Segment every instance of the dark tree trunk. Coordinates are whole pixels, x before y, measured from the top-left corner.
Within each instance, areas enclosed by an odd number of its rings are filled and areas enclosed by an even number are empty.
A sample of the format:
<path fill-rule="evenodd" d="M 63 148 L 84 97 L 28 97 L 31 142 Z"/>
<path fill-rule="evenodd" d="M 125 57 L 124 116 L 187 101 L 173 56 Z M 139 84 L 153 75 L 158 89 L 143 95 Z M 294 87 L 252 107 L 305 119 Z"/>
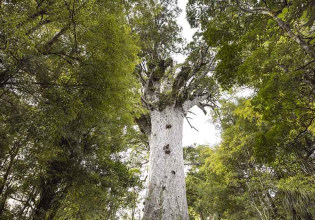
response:
<path fill-rule="evenodd" d="M 52 219 L 49 212 L 51 210 L 56 209 L 56 207 L 52 207 L 58 205 L 58 202 L 56 201 L 58 186 L 61 180 L 62 179 L 56 177 L 51 179 L 44 181 L 46 180 L 42 180 L 42 189 L 40 194 L 40 198 L 35 208 L 33 219 L 33 220 L 48 219 Z"/>

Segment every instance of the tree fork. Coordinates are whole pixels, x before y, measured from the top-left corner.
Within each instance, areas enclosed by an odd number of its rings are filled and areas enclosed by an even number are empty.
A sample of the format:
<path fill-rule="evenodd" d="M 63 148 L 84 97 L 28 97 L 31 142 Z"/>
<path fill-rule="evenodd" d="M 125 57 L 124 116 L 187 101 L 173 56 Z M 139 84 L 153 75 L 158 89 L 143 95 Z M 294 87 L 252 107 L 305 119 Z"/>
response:
<path fill-rule="evenodd" d="M 217 90 L 215 82 L 208 73 L 213 70 L 214 60 L 209 48 L 204 42 L 197 40 L 189 46 L 189 56 L 183 64 L 174 65 L 171 55 L 178 52 L 178 46 L 182 43 L 182 39 L 179 35 L 180 29 L 175 20 L 179 12 L 176 1 L 167 0 L 165 1 L 150 1 L 143 3 L 145 7 L 140 10 L 139 16 L 135 21 L 135 30 L 138 34 L 142 43 L 141 54 L 141 62 L 136 69 L 142 88 L 142 106 L 148 111 L 135 120 L 142 132 L 148 137 L 150 148 L 149 173 L 147 183 L 146 199 L 143 219 L 148 220 L 160 219 L 164 220 L 175 219 L 188 220 L 188 209 L 187 205 L 182 142 L 183 122 L 185 116 L 191 107 L 205 101 L 209 101 Z M 146 22 L 136 22 L 144 18 Z M 155 33 L 150 35 L 147 33 Z"/>
<path fill-rule="evenodd" d="M 213 92 L 217 90 L 213 83 L 210 88 L 206 86 L 196 89 L 199 84 L 201 77 L 206 78 L 207 73 L 212 70 L 213 58 L 206 61 L 203 53 L 203 62 L 195 62 L 195 66 L 182 66 L 176 74 L 175 70 L 170 77 L 166 76 L 167 68 L 158 67 L 151 70 L 159 73 L 159 77 L 149 77 L 143 84 L 144 87 L 142 96 L 143 106 L 147 108 L 148 112 L 139 117 L 136 121 L 142 132 L 146 134 L 149 140 L 150 149 L 149 170 L 149 176 L 147 184 L 147 192 L 143 219 L 147 220 L 152 219 L 161 219 L 165 220 L 172 219 L 179 219 L 186 220 L 189 218 L 187 205 L 182 141 L 183 133 L 183 121 L 186 114 L 190 108 L 196 105 L 201 107 L 200 102 L 206 101 L 213 97 Z M 154 75 L 151 72 L 150 76 Z"/>

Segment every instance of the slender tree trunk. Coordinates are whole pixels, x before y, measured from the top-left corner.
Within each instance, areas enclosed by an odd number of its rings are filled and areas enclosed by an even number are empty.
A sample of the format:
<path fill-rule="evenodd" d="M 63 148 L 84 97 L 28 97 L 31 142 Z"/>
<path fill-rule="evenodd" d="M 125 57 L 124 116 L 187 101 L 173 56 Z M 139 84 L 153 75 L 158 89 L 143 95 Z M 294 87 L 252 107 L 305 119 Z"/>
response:
<path fill-rule="evenodd" d="M 59 182 L 60 184 L 60 179 L 58 178 L 54 178 L 50 180 L 49 179 L 46 183 L 43 178 L 42 183 L 42 189 L 40 194 L 40 198 L 38 203 L 36 206 L 34 213 L 33 220 L 47 219 L 51 219 L 49 217 L 49 211 L 53 209 L 53 207 L 54 201 L 56 197 L 56 193 Z"/>
<path fill-rule="evenodd" d="M 145 203 L 144 220 L 150 220 L 158 219 L 167 220 L 179 220 L 177 219 L 188 220 L 188 212 L 186 196 L 186 191 L 184 169 L 182 141 L 183 123 L 184 114 L 182 109 L 169 106 L 160 111 L 156 110 L 150 111 L 151 121 L 151 134 L 149 138 L 150 142 L 150 152 L 149 177 L 147 191 L 147 198 Z"/>
<path fill-rule="evenodd" d="M 202 212 L 198 215 L 200 215 L 200 219 L 203 220 L 205 220 L 203 213 Z"/>
<path fill-rule="evenodd" d="M 8 181 L 9 175 L 11 174 L 11 170 L 15 162 L 15 158 L 18 152 L 18 150 L 17 150 L 11 155 L 10 156 L 10 161 L 8 166 L 2 178 L 2 180 L 0 184 L 0 220 L 5 211 L 5 207 L 7 202 L 8 197 L 12 192 L 10 193 L 11 190 L 10 189 L 9 184 L 10 186 L 10 181 Z"/>

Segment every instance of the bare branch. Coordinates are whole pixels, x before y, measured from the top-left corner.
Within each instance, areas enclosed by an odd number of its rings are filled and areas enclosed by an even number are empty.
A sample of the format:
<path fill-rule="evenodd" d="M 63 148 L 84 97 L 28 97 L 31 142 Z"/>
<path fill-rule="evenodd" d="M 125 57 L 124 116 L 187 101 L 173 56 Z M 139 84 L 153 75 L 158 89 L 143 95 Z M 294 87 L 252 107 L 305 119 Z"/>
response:
<path fill-rule="evenodd" d="M 298 140 L 300 136 L 301 136 L 306 132 L 310 129 L 309 128 L 313 123 L 315 119 L 315 117 L 309 119 L 310 121 L 309 122 L 303 131 L 300 132 L 295 139 L 295 143 L 297 143 Z"/>
<path fill-rule="evenodd" d="M 202 105 L 202 103 L 198 103 L 197 106 L 202 110 L 205 115 L 207 114 L 207 110 L 206 112 L 205 107 L 206 106 Z"/>
<path fill-rule="evenodd" d="M 195 113 L 191 111 L 186 111 L 191 114 L 196 115 Z"/>
<path fill-rule="evenodd" d="M 296 69 L 295 71 L 297 71 L 303 69 L 314 62 L 315 62 L 315 59 L 309 62 L 303 66 Z"/>
<path fill-rule="evenodd" d="M 198 132 L 200 131 L 193 126 L 191 124 L 188 118 L 188 117 L 185 116 L 186 119 L 191 128 L 197 131 Z"/>

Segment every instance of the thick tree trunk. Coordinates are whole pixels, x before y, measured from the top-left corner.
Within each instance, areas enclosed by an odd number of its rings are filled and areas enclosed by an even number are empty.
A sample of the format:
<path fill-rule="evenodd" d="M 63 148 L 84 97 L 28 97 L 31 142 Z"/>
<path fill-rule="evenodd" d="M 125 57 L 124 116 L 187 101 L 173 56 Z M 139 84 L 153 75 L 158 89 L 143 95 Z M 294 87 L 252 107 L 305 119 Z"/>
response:
<path fill-rule="evenodd" d="M 154 110 L 150 112 L 151 120 L 150 151 L 149 176 L 147 191 L 147 197 L 145 202 L 144 219 L 149 220 L 159 219 L 166 220 L 188 220 L 188 212 L 186 196 L 186 191 L 184 169 L 182 141 L 183 123 L 184 114 L 182 109 L 169 106 L 162 110 Z"/>

